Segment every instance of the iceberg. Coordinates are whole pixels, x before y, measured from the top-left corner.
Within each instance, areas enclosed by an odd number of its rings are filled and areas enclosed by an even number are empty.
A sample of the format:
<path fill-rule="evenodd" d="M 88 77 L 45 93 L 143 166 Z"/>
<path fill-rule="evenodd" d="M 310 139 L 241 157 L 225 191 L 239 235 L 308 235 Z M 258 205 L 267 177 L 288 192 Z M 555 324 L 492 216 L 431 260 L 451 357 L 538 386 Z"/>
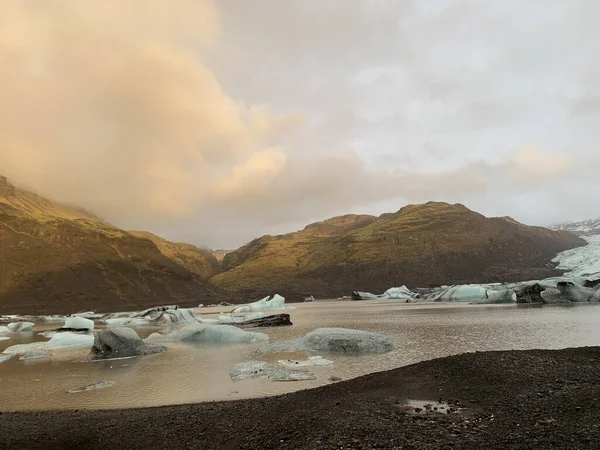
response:
<path fill-rule="evenodd" d="M 272 297 L 274 298 L 267 297 L 255 302 L 244 305 L 240 305 L 232 310 L 231 313 L 246 313 L 266 311 L 280 311 L 294 308 L 285 305 L 285 298 L 277 294 Z"/>
<path fill-rule="evenodd" d="M 596 292 L 596 289 L 588 288 L 581 285 L 577 285 L 571 281 L 562 281 L 557 284 L 557 288 L 560 292 L 562 297 L 571 302 L 588 302 L 592 300 Z"/>
<path fill-rule="evenodd" d="M 7 334 L 11 332 L 11 330 L 6 326 L 0 326 L 0 334 Z"/>
<path fill-rule="evenodd" d="M 150 314 L 142 317 L 147 318 L 149 325 L 168 326 L 186 323 L 192 323 L 197 322 L 196 317 L 196 312 L 194 308 L 190 308 L 188 309 L 183 309 L 167 310 L 160 312 L 158 316 L 154 317 Z"/>
<path fill-rule="evenodd" d="M 263 312 L 257 312 L 241 316 L 227 315 L 220 315 L 218 322 L 223 323 L 221 324 L 241 323 L 253 320 L 264 318 L 265 316 Z"/>
<path fill-rule="evenodd" d="M 427 300 L 431 301 L 456 302 L 466 302 L 480 304 L 507 303 L 516 303 L 518 297 L 511 285 L 490 284 L 488 285 L 466 285 L 444 286 L 438 289 L 428 296 Z"/>
<path fill-rule="evenodd" d="M 70 316 L 65 318 L 65 322 L 63 328 L 75 329 L 82 330 L 86 329 L 89 330 L 94 330 L 94 321 L 87 318 L 76 316 Z"/>
<path fill-rule="evenodd" d="M 417 293 L 411 291 L 404 285 L 400 287 L 393 287 L 389 289 L 382 294 L 378 295 L 366 292 L 354 291 L 352 292 L 351 297 L 354 300 L 362 300 L 385 299 L 392 299 L 407 300 L 416 299 L 421 296 Z"/>
<path fill-rule="evenodd" d="M 139 318 L 122 317 L 120 318 L 114 318 L 104 319 L 100 322 L 108 327 L 123 326 L 127 325 L 130 326 L 147 326 L 151 324 L 147 319 Z"/>
<path fill-rule="evenodd" d="M 279 360 L 278 363 L 283 365 L 287 367 L 293 367 L 314 366 L 322 366 L 331 365 L 332 361 L 322 358 L 322 356 L 312 356 L 305 360 Z"/>
<path fill-rule="evenodd" d="M 268 341 L 268 336 L 262 333 L 248 332 L 230 325 L 215 325 L 209 324 L 197 323 L 184 326 L 174 330 L 167 334 L 153 333 L 146 340 L 153 341 L 196 341 L 219 342 L 259 342 Z"/>
<path fill-rule="evenodd" d="M 8 329 L 12 332 L 29 332 L 33 331 L 33 329 L 34 323 L 30 322 L 16 322 L 12 323 L 8 323 Z"/>
<path fill-rule="evenodd" d="M 230 369 L 229 373 L 232 380 L 237 381 L 249 378 L 267 378 L 273 381 L 291 381 L 314 380 L 317 378 L 312 374 L 302 370 L 295 370 L 275 365 L 262 361 L 249 361 L 236 364 Z"/>
<path fill-rule="evenodd" d="M 393 341 L 388 337 L 381 334 L 359 330 L 339 328 L 320 328 L 306 334 L 304 337 L 292 340 L 274 343 L 266 347 L 264 351 L 268 353 L 306 351 L 321 351 L 345 353 L 384 353 L 392 351 L 395 346 Z"/>
<path fill-rule="evenodd" d="M 94 341 L 94 336 L 92 333 L 88 334 L 84 334 L 71 332 L 63 332 L 54 334 L 50 340 L 45 343 L 45 347 L 49 349 L 54 349 L 70 347 L 78 347 L 89 346 L 93 345 Z"/>
<path fill-rule="evenodd" d="M 93 359 L 105 359 L 147 355 L 165 351 L 166 347 L 145 342 L 138 335 L 132 328 L 117 327 L 100 331 L 96 334 L 90 354 Z"/>
<path fill-rule="evenodd" d="M 20 344 L 14 345 L 6 348 L 3 352 L 7 354 L 23 354 L 27 352 L 43 351 L 45 349 L 47 342 L 32 342 L 34 343 Z"/>

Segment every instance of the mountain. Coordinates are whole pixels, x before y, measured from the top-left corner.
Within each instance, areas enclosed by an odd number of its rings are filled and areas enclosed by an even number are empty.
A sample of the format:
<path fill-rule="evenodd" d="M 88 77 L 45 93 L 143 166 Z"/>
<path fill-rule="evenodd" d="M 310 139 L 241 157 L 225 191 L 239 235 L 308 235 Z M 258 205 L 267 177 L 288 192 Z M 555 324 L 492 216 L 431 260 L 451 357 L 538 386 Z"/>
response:
<path fill-rule="evenodd" d="M 5 177 L 0 176 L 0 313 L 70 313 L 83 310 L 112 311 L 134 309 L 163 304 L 189 305 L 208 302 L 222 296 L 224 292 L 207 280 L 218 271 L 218 263 L 210 253 L 187 244 L 176 244 L 148 233 L 124 231 L 109 224 L 85 210 L 53 202 L 31 192 L 14 187 Z"/>
<path fill-rule="evenodd" d="M 312 224 L 300 231 L 278 236 L 263 236 L 226 255 L 223 260 L 223 272 L 215 276 L 211 281 L 227 290 L 240 293 L 243 298 L 254 298 L 276 291 L 291 299 L 310 294 L 325 297 L 347 294 L 352 290 L 382 292 L 390 287 L 405 284 L 410 287 L 450 284 L 534 279 L 560 274 L 551 260 L 559 252 L 587 244 L 584 240 L 567 231 L 557 231 L 523 225 L 508 217 L 488 218 L 459 204 L 431 202 L 423 205 L 409 205 L 396 212 L 377 217 L 365 215 L 348 215 Z"/>
<path fill-rule="evenodd" d="M 600 218 L 587 220 L 574 222 L 566 222 L 559 224 L 550 226 L 551 229 L 556 230 L 564 230 L 569 231 L 579 236 L 589 236 L 600 235 Z"/>

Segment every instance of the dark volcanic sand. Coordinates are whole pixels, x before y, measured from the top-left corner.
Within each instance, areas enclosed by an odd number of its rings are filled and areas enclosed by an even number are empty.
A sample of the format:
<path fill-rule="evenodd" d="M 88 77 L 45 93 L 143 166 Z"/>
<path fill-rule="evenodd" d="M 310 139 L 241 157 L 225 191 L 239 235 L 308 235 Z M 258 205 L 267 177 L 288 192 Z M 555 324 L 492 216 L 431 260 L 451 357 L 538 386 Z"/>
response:
<path fill-rule="evenodd" d="M 11 448 L 148 449 L 152 448 L 245 449 L 414 448 L 503 449 L 600 448 L 600 347 L 548 351 L 544 350 L 473 353 L 433 360 L 324 387 L 271 398 L 129 410 L 21 413 L 0 415 L 0 448 Z M 437 400 L 440 395 L 446 400 L 456 401 L 470 409 L 458 414 L 409 415 L 402 407 L 408 399 Z"/>

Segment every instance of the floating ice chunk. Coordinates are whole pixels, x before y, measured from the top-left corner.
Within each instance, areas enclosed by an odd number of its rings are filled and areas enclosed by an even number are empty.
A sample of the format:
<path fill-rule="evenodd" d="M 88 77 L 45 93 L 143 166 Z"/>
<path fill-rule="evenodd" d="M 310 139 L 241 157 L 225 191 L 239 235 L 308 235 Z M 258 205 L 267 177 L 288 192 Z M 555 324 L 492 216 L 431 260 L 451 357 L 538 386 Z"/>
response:
<path fill-rule="evenodd" d="M 73 317 L 77 317 L 86 318 L 91 320 L 95 320 L 100 319 L 105 315 L 96 313 L 93 311 L 88 311 L 86 312 L 77 313 L 70 315 Z"/>
<path fill-rule="evenodd" d="M 246 315 L 241 316 L 227 315 L 223 315 L 219 316 L 219 322 L 224 324 L 237 323 L 242 323 L 251 320 L 261 319 L 265 317 L 264 312 L 256 312 L 254 313 L 250 313 Z"/>
<path fill-rule="evenodd" d="M 219 319 L 202 318 L 198 317 L 197 316 L 197 320 L 199 323 L 214 324 L 219 324 L 221 323 Z"/>
<path fill-rule="evenodd" d="M 111 327 L 128 325 L 129 326 L 145 326 L 150 325 L 149 321 L 143 318 L 138 318 L 122 317 L 120 318 L 111 318 L 102 320 L 101 323 L 107 326 Z"/>
<path fill-rule="evenodd" d="M 264 334 L 245 331 L 233 326 L 227 325 L 216 325 L 199 323 L 184 326 L 174 330 L 168 334 L 153 333 L 147 339 L 151 341 L 199 341 L 222 342 L 257 342 L 268 341 L 268 336 Z"/>
<path fill-rule="evenodd" d="M 8 323 L 8 329 L 12 332 L 29 332 L 33 331 L 33 329 L 34 323 L 30 322 L 16 322 L 12 323 Z"/>
<path fill-rule="evenodd" d="M 19 360 L 24 360 L 22 361 L 29 360 L 49 358 L 50 358 L 54 355 L 50 352 L 42 350 L 41 350 L 39 351 L 32 351 L 23 353 L 19 358 Z"/>
<path fill-rule="evenodd" d="M 135 331 L 130 328 L 118 327 L 100 331 L 96 334 L 90 354 L 94 359 L 106 359 L 145 355 L 162 352 L 167 349 L 163 346 L 147 343 L 142 340 Z"/>
<path fill-rule="evenodd" d="M 47 342 L 32 342 L 34 343 L 19 344 L 8 347 L 4 349 L 4 353 L 11 354 L 22 354 L 28 352 L 42 351 L 45 349 Z"/>
<path fill-rule="evenodd" d="M 245 313 L 265 311 L 279 311 L 293 308 L 285 305 L 285 298 L 277 294 L 272 297 L 274 298 L 267 297 L 255 302 L 248 304 L 239 306 L 233 309 L 230 313 Z"/>
<path fill-rule="evenodd" d="M 193 323 L 197 322 L 196 317 L 196 312 L 194 308 L 187 309 L 169 309 L 161 312 L 157 315 L 153 314 L 149 314 L 142 317 L 148 320 L 149 325 L 166 326 L 188 323 Z"/>
<path fill-rule="evenodd" d="M 111 381 L 107 381 L 103 380 L 102 381 L 98 381 L 93 383 L 89 385 L 78 388 L 73 389 L 66 391 L 69 393 L 77 393 L 84 392 L 92 390 L 102 389 L 111 387 L 115 385 L 115 383 Z"/>
<path fill-rule="evenodd" d="M 51 349 L 63 348 L 68 347 L 76 347 L 91 346 L 94 342 L 94 336 L 92 333 L 88 334 L 75 333 L 71 332 L 61 332 L 55 334 L 46 344 L 46 348 Z"/>
<path fill-rule="evenodd" d="M 132 314 L 131 317 L 140 317 L 153 316 L 155 317 L 160 315 L 156 313 L 160 313 L 165 311 L 176 310 L 180 308 L 176 305 L 168 305 L 166 306 L 160 306 L 149 308 L 140 312 Z"/>
<path fill-rule="evenodd" d="M 262 361 L 249 361 L 236 364 L 230 369 L 229 373 L 232 380 L 237 381 L 249 378 L 268 378 L 272 381 L 292 381 L 313 380 L 317 378 L 312 374 L 302 370 L 294 370 L 275 365 Z"/>
<path fill-rule="evenodd" d="M 498 303 L 516 303 L 517 299 L 517 295 L 514 290 L 510 289 L 501 289 L 497 290 L 486 290 L 487 299 L 476 301 L 473 303 L 497 304 Z"/>
<path fill-rule="evenodd" d="M 323 351 L 347 353 L 385 353 L 394 350 L 394 344 L 392 340 L 386 336 L 381 334 L 357 330 L 340 328 L 321 328 L 308 333 L 302 338 L 286 341 L 274 343 L 266 347 L 265 351 L 269 353 L 279 352 L 302 351 Z"/>
<path fill-rule="evenodd" d="M 351 297 L 354 300 L 361 300 L 384 299 L 396 299 L 405 300 L 416 299 L 420 297 L 418 293 L 415 293 L 411 291 L 404 285 L 400 287 L 392 287 L 382 294 L 378 295 L 366 292 L 353 291 Z"/>
<path fill-rule="evenodd" d="M 17 355 L 14 353 L 7 354 L 3 353 L 1 354 L 0 355 L 0 363 L 7 361 Z"/>
<path fill-rule="evenodd" d="M 80 329 L 94 330 L 94 321 L 87 318 L 77 316 L 65 317 L 65 323 L 63 328 Z"/>
<path fill-rule="evenodd" d="M 322 358 L 322 356 L 312 356 L 305 360 L 279 360 L 278 362 L 283 365 L 287 367 L 292 367 L 313 366 L 322 366 L 331 365 L 332 361 Z"/>
<path fill-rule="evenodd" d="M 6 326 L 0 326 L 0 334 L 7 334 L 11 332 L 11 330 Z"/>
<path fill-rule="evenodd" d="M 0 336 L 0 341 L 9 340 L 10 340 L 10 337 Z"/>
<path fill-rule="evenodd" d="M 595 289 L 585 287 L 574 283 L 570 281 L 562 281 L 557 284 L 557 288 L 560 292 L 562 297 L 567 300 L 571 302 L 588 302 L 592 300 L 595 294 Z"/>

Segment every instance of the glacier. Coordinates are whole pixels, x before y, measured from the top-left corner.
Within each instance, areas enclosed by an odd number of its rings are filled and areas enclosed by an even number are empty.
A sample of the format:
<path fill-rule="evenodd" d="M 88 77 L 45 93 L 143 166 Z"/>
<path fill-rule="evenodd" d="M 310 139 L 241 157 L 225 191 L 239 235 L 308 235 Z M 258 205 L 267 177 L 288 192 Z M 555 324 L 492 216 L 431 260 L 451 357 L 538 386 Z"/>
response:
<path fill-rule="evenodd" d="M 230 325 L 215 325 L 209 324 L 197 323 L 188 325 L 172 330 L 169 334 L 153 333 L 146 339 L 149 341 L 196 341 L 219 342 L 261 342 L 268 341 L 268 336 L 262 333 L 248 332 Z"/>
<path fill-rule="evenodd" d="M 579 247 L 559 253 L 552 261 L 558 264 L 556 268 L 566 271 L 565 276 L 578 277 L 600 277 L 600 235 L 581 236 L 589 243 L 584 247 Z"/>
<path fill-rule="evenodd" d="M 302 338 L 273 343 L 264 348 L 263 351 L 267 353 L 306 351 L 321 351 L 345 353 L 385 353 L 394 350 L 395 346 L 393 340 L 382 334 L 352 329 L 336 328 L 320 328 L 308 333 Z"/>

